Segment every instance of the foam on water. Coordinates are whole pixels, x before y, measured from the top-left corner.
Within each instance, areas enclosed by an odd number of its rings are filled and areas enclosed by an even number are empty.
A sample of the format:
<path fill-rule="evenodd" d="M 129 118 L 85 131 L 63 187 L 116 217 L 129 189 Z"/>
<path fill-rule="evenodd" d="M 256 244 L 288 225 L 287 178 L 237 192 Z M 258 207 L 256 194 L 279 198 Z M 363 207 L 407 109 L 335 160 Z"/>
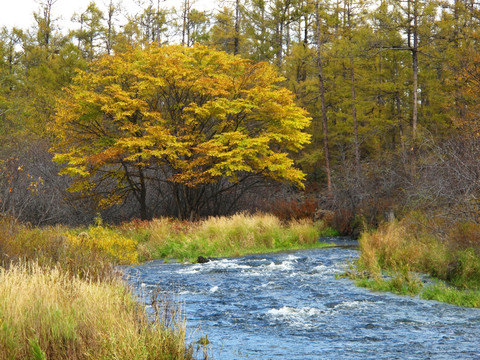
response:
<path fill-rule="evenodd" d="M 285 261 L 278 264 L 276 264 L 273 262 L 266 266 L 266 269 L 270 271 L 287 271 L 292 270 L 294 265 L 292 261 Z"/>
<path fill-rule="evenodd" d="M 226 259 L 220 259 L 222 260 L 217 260 L 211 261 L 205 264 L 207 268 L 220 269 L 247 269 L 251 267 L 249 265 L 241 264 L 236 260 Z"/>
<path fill-rule="evenodd" d="M 276 309 L 271 309 L 267 312 L 267 316 L 274 321 L 279 321 L 288 326 L 296 327 L 309 328 L 313 326 L 313 321 L 317 318 L 325 314 L 327 311 L 311 307 L 306 307 L 298 308 L 287 306 L 283 306 L 282 308 Z"/>
<path fill-rule="evenodd" d="M 201 272 L 209 272 L 215 270 L 226 270 L 245 269 L 249 269 L 250 267 L 249 265 L 239 264 L 236 260 L 223 259 L 219 260 L 215 260 L 204 264 L 198 264 L 186 265 L 187 267 L 178 270 L 178 273 L 185 274 L 193 274 Z"/>
<path fill-rule="evenodd" d="M 194 274 L 200 272 L 202 269 L 202 267 L 198 265 L 194 265 L 189 267 L 183 268 L 177 271 L 180 274 Z"/>
<path fill-rule="evenodd" d="M 295 269 L 296 262 L 294 261 L 285 260 L 285 261 L 278 262 L 270 261 L 269 263 L 263 262 L 259 262 L 256 266 L 252 266 L 247 268 L 243 268 L 241 272 L 241 276 L 252 277 L 269 277 L 274 276 L 280 273 L 284 273 L 291 272 Z"/>
<path fill-rule="evenodd" d="M 367 308 L 374 305 L 378 305 L 378 303 L 374 303 L 363 300 L 362 301 L 354 300 L 352 301 L 343 301 L 332 308 L 337 309 L 362 309 Z"/>
<path fill-rule="evenodd" d="M 265 360 L 346 359 L 388 360 L 408 358 L 412 360 L 435 359 L 463 360 L 480 358 L 478 343 L 480 332 L 480 309 L 467 309 L 425 300 L 386 293 L 380 293 L 357 287 L 349 279 L 336 279 L 335 275 L 346 270 L 349 263 L 359 257 L 355 250 L 342 248 L 301 250 L 294 253 L 282 253 L 248 256 L 243 258 L 215 260 L 205 264 L 149 263 L 130 268 L 127 277 L 140 296 L 140 300 L 148 303 L 150 290 L 157 286 L 163 291 L 176 291 L 185 307 L 184 311 L 188 322 L 187 341 L 194 343 L 203 335 L 208 335 L 213 358 L 228 360 L 260 359 Z"/>
<path fill-rule="evenodd" d="M 296 308 L 287 306 L 283 306 L 282 308 L 278 309 L 271 309 L 266 313 L 270 315 L 275 318 L 282 318 L 299 317 L 303 317 L 305 318 L 315 316 L 323 312 L 320 309 L 309 307 Z"/>

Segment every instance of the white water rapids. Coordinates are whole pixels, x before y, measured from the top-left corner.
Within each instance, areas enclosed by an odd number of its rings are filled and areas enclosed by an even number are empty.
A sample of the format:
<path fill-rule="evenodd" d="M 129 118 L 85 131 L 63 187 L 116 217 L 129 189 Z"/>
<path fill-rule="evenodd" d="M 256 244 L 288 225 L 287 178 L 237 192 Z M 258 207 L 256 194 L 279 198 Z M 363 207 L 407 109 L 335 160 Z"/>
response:
<path fill-rule="evenodd" d="M 151 291 L 156 287 L 166 292 L 175 291 L 183 303 L 189 331 L 189 340 L 193 342 L 206 334 L 210 342 L 209 351 L 214 359 L 230 360 L 253 359 L 297 360 L 326 359 L 480 359 L 480 309 L 472 309 L 386 293 L 378 293 L 357 287 L 348 279 L 337 279 L 335 275 L 343 272 L 349 262 L 358 256 L 357 250 L 340 247 L 216 260 L 205 264 L 166 263 L 155 261 L 125 269 L 131 283 L 138 288 L 139 293 Z"/>

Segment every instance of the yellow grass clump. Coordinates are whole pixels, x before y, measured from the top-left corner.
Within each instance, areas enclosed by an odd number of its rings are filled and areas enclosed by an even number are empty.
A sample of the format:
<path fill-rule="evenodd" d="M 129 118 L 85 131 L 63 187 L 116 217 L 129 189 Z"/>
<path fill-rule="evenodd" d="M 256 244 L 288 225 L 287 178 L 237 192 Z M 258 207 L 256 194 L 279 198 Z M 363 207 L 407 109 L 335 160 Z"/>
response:
<path fill-rule="evenodd" d="M 359 264 L 365 269 L 373 273 L 377 273 L 382 269 L 395 271 L 405 269 L 406 266 L 413 271 L 423 272 L 432 268 L 433 265 L 443 266 L 448 260 L 448 251 L 445 245 L 438 240 L 434 238 L 431 234 L 415 232 L 408 226 L 408 223 L 394 221 L 382 225 L 373 232 L 367 232 L 362 235 L 360 239 L 360 253 Z"/>
<path fill-rule="evenodd" d="M 67 359 L 71 360 L 90 359 L 181 359 L 190 358 L 191 351 L 185 348 L 184 342 L 185 329 L 183 321 L 178 322 L 175 329 L 167 328 L 159 322 L 150 324 L 143 309 L 136 301 L 120 279 L 99 282 L 73 277 L 56 268 L 46 269 L 34 263 L 12 265 L 8 270 L 0 269 L 0 358 L 13 360 L 22 359 Z"/>
<path fill-rule="evenodd" d="M 92 251 L 99 250 L 107 254 L 121 264 L 133 264 L 138 262 L 137 251 L 137 242 L 129 237 L 123 235 L 117 231 L 101 225 L 91 227 L 86 231 L 75 234 L 67 233 L 66 235 L 70 243 L 78 247 L 84 247 Z"/>
<path fill-rule="evenodd" d="M 357 271 L 351 275 L 357 279 L 358 284 L 379 290 L 385 290 L 414 295 L 420 293 L 421 297 L 454 303 L 463 306 L 480 306 L 480 251 L 478 230 L 480 226 L 473 224 L 453 223 L 446 229 L 429 219 L 422 217 L 417 213 L 413 213 L 401 220 L 383 224 L 377 230 L 362 234 L 360 241 L 360 255 L 357 265 Z M 439 282 L 435 285 L 430 285 L 424 288 L 419 276 L 420 273 L 429 275 Z"/>

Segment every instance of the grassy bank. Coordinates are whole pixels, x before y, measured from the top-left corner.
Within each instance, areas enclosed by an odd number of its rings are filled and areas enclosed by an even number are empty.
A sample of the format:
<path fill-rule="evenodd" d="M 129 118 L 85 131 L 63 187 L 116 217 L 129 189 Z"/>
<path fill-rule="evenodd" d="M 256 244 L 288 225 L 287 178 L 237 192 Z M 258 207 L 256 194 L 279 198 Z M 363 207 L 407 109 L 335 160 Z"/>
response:
<path fill-rule="evenodd" d="M 382 291 L 390 291 L 401 294 L 417 295 L 425 299 L 431 299 L 463 306 L 480 307 L 480 226 L 475 224 L 451 224 L 447 227 L 440 226 L 418 214 L 413 214 L 398 222 L 393 222 L 380 226 L 377 230 L 364 233 L 360 240 L 360 255 L 356 268 L 350 275 L 355 278 L 358 285 Z M 426 274 L 430 277 L 428 281 L 423 281 L 421 274 Z"/>
<path fill-rule="evenodd" d="M 327 231 L 322 224 L 308 221 L 295 221 L 285 224 L 273 216 L 264 214 L 254 215 L 239 214 L 229 218 L 219 217 L 193 223 L 167 219 L 158 219 L 147 222 L 134 221 L 115 227 L 102 224 L 100 220 L 88 228 L 74 229 L 63 227 L 34 228 L 7 218 L 0 218 L 0 359 L 27 359 L 192 359 L 194 347 L 185 343 L 185 325 L 176 307 L 166 306 L 155 314 L 156 322 L 148 318 L 143 307 L 139 305 L 128 286 L 120 278 L 115 265 L 136 263 L 140 261 L 158 258 L 194 259 L 201 255 L 207 257 L 238 256 L 243 254 L 322 246 L 318 242 L 318 237 Z"/>
<path fill-rule="evenodd" d="M 325 227 L 322 222 L 314 223 L 310 220 L 292 221 L 283 224 L 277 217 L 267 214 L 250 215 L 246 214 L 239 214 L 229 217 L 213 217 L 197 222 L 185 222 L 164 218 L 146 222 L 132 222 L 122 225 L 121 229 L 124 235 L 132 239 L 138 243 L 138 254 L 140 261 L 158 258 L 173 258 L 183 260 L 195 260 L 198 256 L 211 257 L 227 257 L 240 256 L 248 254 L 326 246 L 318 242 L 318 238 L 324 233 L 332 230 Z"/>
<path fill-rule="evenodd" d="M 185 344 L 185 325 L 176 307 L 166 306 L 167 311 L 160 310 L 154 315 L 155 319 L 148 318 L 144 307 L 139 305 L 131 291 L 122 280 L 115 268 L 116 264 L 135 261 L 131 247 L 122 245 L 133 245 L 132 241 L 111 229 L 98 226 L 90 228 L 88 233 L 73 236 L 70 229 L 59 227 L 40 229 L 27 226 L 10 219 L 0 218 L 0 359 L 27 359 L 167 359 L 193 359 L 193 347 Z M 111 238 L 104 237 L 110 232 Z"/>
<path fill-rule="evenodd" d="M 192 350 L 185 347 L 185 326 L 181 320 L 176 320 L 172 326 L 163 322 L 150 323 L 143 308 L 139 305 L 120 279 L 112 279 L 108 281 L 92 281 L 75 276 L 71 276 L 57 268 L 49 269 L 31 263 L 24 265 L 18 264 L 0 272 L 0 359 L 7 359 L 180 359 L 191 358 Z"/>

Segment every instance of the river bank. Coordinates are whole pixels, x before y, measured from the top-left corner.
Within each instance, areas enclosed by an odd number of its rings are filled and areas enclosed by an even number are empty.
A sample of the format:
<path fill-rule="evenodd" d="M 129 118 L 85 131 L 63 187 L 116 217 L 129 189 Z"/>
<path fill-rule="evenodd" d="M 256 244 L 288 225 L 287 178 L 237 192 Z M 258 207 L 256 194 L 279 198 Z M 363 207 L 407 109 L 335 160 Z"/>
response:
<path fill-rule="evenodd" d="M 360 239 L 360 256 L 353 269 L 347 274 L 354 279 L 357 285 L 380 291 L 389 291 L 399 294 L 418 296 L 425 299 L 441 301 L 461 306 L 474 307 L 480 307 L 480 226 L 472 223 L 463 223 L 443 224 L 437 219 L 429 219 L 417 213 L 406 216 L 402 220 L 383 224 L 377 229 L 363 233 Z"/>
<path fill-rule="evenodd" d="M 141 268 L 157 267 L 161 257 L 162 272 L 173 267 L 185 274 L 199 275 L 205 271 L 215 278 L 217 274 L 245 276 L 245 294 L 267 290 L 274 292 L 265 297 L 273 307 L 266 310 L 267 316 L 277 316 L 279 321 L 295 321 L 306 316 L 309 320 L 306 328 L 296 327 L 296 332 L 312 327 L 340 303 L 331 300 L 317 309 L 313 305 L 319 298 L 338 296 L 342 303 L 350 301 L 348 293 L 332 291 L 334 286 L 344 286 L 352 281 L 338 278 L 348 272 L 357 285 L 416 296 L 406 303 L 416 304 L 419 298 L 430 299 L 478 308 L 480 263 L 475 245 L 476 228 L 462 227 L 452 230 L 450 242 L 437 240 L 428 232 L 421 232 L 406 220 L 386 224 L 371 232 L 365 232 L 358 243 L 348 238 L 335 237 L 335 232 L 320 222 L 300 221 L 283 222 L 268 214 L 247 215 L 239 214 L 231 217 L 212 218 L 193 223 L 167 219 L 158 219 L 147 222 L 134 221 L 116 226 L 105 225 L 99 218 L 95 225 L 83 228 L 52 227 L 35 228 L 7 218 L 0 218 L 0 258 L 1 262 L 0 313 L 0 358 L 22 359 L 94 359 L 97 353 L 107 358 L 130 359 L 133 353 L 140 355 L 139 359 L 160 358 L 187 360 L 203 355 L 210 340 L 188 334 L 183 311 L 170 301 L 179 281 L 163 284 L 157 280 L 136 280 L 128 285 L 119 277 L 118 266 L 142 263 Z M 275 300 L 283 291 L 296 285 L 279 285 L 281 281 L 295 280 L 300 286 L 308 277 L 316 281 L 298 289 L 286 297 L 296 303 L 294 292 L 302 295 L 303 306 L 293 306 Z M 202 324 L 221 323 L 220 313 L 209 305 L 208 318 L 193 323 L 211 336 Z M 216 296 L 227 291 L 226 283 L 208 282 L 200 292 Z M 425 285 L 420 273 L 425 273 L 454 285 L 449 287 L 442 282 Z M 193 264 L 198 256 L 223 258 L 206 264 Z M 316 275 L 328 276 L 329 291 L 317 282 Z M 316 255 L 312 257 L 300 255 L 309 251 Z M 101 293 L 109 293 L 107 302 L 101 297 Z M 361 294 L 377 295 L 358 288 Z M 468 246 L 459 246 L 459 239 L 463 239 Z M 333 254 L 329 260 L 318 257 Z M 360 243 L 360 255 L 355 247 Z M 307 296 L 306 289 L 315 293 Z M 169 263 L 170 258 L 181 260 Z M 291 252 L 300 248 L 298 255 Z M 221 300 L 221 304 L 234 304 Z M 339 255 L 340 250 L 349 256 Z M 359 304 L 356 296 L 352 301 Z"/>
<path fill-rule="evenodd" d="M 180 309 L 165 296 L 156 297 L 155 320 L 150 319 L 143 306 L 138 305 L 137 297 L 119 276 L 118 265 L 128 265 L 156 258 L 176 258 L 182 261 L 195 259 L 199 256 L 236 256 L 248 253 L 268 252 L 299 248 L 321 247 L 317 240 L 322 233 L 331 233 L 323 224 L 306 221 L 283 223 L 273 216 L 264 214 L 252 216 L 242 214 L 227 218 L 212 218 L 201 222 L 191 223 L 167 219 L 159 219 L 148 222 L 131 222 L 114 227 L 102 224 L 101 218 L 91 227 L 74 229 L 62 227 L 35 228 L 8 218 L 0 218 L 0 327 L 0 358 L 19 359 L 95 359 L 99 355 L 104 358 L 127 359 L 135 358 L 140 359 L 194 359 L 197 350 L 203 358 L 203 350 L 185 338 L 185 324 Z M 97 297 L 103 293 L 109 294 L 108 299 Z"/>
<path fill-rule="evenodd" d="M 302 250 L 219 259 L 205 264 L 153 261 L 127 268 L 126 275 L 139 294 L 148 293 L 159 287 L 165 291 L 176 291 L 178 299 L 184 306 L 187 323 L 187 339 L 196 342 L 207 335 L 209 340 L 208 351 L 214 359 L 231 360 L 259 359 L 264 360 L 288 359 L 293 360 L 318 359 L 367 359 L 371 360 L 408 359 L 414 360 L 435 359 L 461 360 L 478 358 L 480 354 L 477 344 L 480 333 L 479 310 L 383 292 L 376 292 L 357 286 L 349 279 L 337 277 L 348 270 L 348 263 L 358 259 L 358 250 L 340 246 Z M 150 309 L 150 300 L 145 296 L 147 308 Z"/>
<path fill-rule="evenodd" d="M 156 219 L 146 222 L 130 222 L 120 226 L 120 231 L 126 236 L 137 242 L 137 249 L 139 260 L 144 261 L 156 259 L 176 259 L 182 261 L 195 262 L 198 257 L 236 257 L 249 254 L 274 252 L 288 250 L 323 247 L 327 244 L 317 241 L 321 236 L 336 235 L 336 231 L 327 227 L 323 221 L 313 222 L 307 219 L 284 222 L 273 215 L 262 213 L 252 215 L 244 213 L 240 213 L 229 217 L 212 217 L 196 222 L 180 221 L 175 219 L 165 218 Z"/>
<path fill-rule="evenodd" d="M 90 247 L 84 234 L 84 243 L 73 242 L 69 237 L 69 229 L 61 227 L 35 228 L 19 223 L 12 219 L 0 218 L 0 359 L 25 360 L 67 359 L 72 360 L 117 359 L 121 360 L 140 359 L 165 359 L 188 360 L 195 358 L 193 346 L 185 341 L 185 322 L 175 307 L 160 307 L 169 311 L 159 311 L 154 322 L 131 290 L 121 278 L 117 268 L 119 262 L 127 262 L 121 251 L 118 261 L 100 247 Z"/>

